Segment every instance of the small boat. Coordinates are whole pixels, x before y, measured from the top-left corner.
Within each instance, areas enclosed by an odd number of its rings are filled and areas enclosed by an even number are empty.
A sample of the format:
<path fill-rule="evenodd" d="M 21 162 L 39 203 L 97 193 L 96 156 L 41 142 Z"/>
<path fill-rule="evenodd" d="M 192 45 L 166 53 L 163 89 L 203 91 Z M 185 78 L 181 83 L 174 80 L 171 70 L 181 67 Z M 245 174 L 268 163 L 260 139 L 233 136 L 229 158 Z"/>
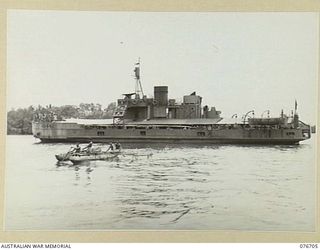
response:
<path fill-rule="evenodd" d="M 68 160 L 72 162 L 74 164 L 78 164 L 82 162 L 89 161 L 104 160 L 108 160 L 116 158 L 121 152 L 120 150 L 112 150 L 114 151 L 109 151 L 97 153 L 91 153 L 87 154 L 85 153 L 81 153 L 73 154 L 68 157 Z"/>
<path fill-rule="evenodd" d="M 82 156 L 95 155 L 99 155 L 107 152 L 110 153 L 115 153 L 120 152 L 121 149 L 116 149 L 109 151 L 102 151 L 102 148 L 98 147 L 98 148 L 91 149 L 90 151 L 85 151 L 75 152 L 71 150 L 66 153 L 63 153 L 55 155 L 56 159 L 59 161 L 69 161 L 71 156 L 76 156 L 80 155 Z"/>
<path fill-rule="evenodd" d="M 92 148 L 92 142 L 90 142 L 89 145 L 82 149 L 81 148 L 78 143 L 76 147 L 71 147 L 70 149 L 67 153 L 63 153 L 55 155 L 56 159 L 59 161 L 70 161 L 74 164 L 76 164 L 85 161 L 102 160 L 106 160 L 114 158 L 118 156 L 121 152 L 121 145 L 118 143 L 110 143 L 109 147 L 106 151 L 102 148 L 100 147 Z"/>

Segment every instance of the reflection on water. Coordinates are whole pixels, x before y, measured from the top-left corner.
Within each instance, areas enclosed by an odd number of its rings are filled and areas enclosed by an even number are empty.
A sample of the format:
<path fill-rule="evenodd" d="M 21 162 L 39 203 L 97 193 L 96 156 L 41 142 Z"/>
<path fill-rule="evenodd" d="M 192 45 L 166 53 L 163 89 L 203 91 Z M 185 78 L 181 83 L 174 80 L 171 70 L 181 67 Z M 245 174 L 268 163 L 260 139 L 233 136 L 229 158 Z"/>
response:
<path fill-rule="evenodd" d="M 31 136 L 7 136 L 6 193 L 6 229 L 70 230 L 101 229 L 195 229 L 212 230 L 216 229 L 243 230 L 278 230 L 313 231 L 315 216 L 315 190 L 314 167 L 315 153 L 312 140 L 305 144 L 292 146 L 206 145 L 165 145 L 161 144 L 139 145 L 124 145 L 126 154 L 109 161 L 84 162 L 78 165 L 67 162 L 56 162 L 54 155 L 68 150 L 73 145 L 64 143 L 48 144 L 37 143 Z M 145 156 L 146 153 L 152 153 L 152 157 Z"/>

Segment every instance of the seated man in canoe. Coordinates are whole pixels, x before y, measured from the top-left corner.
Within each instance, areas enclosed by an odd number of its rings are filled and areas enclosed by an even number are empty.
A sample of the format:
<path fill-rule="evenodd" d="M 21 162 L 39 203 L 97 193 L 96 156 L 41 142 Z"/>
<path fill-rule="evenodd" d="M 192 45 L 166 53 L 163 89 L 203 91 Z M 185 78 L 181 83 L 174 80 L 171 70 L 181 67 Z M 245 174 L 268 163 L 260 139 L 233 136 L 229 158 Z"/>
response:
<path fill-rule="evenodd" d="M 80 153 L 81 152 L 81 148 L 79 143 L 78 142 L 75 148 L 74 146 L 70 152 L 73 153 Z"/>
<path fill-rule="evenodd" d="M 121 146 L 120 143 L 117 143 L 111 142 L 108 149 L 106 150 L 109 151 L 110 149 L 111 152 L 120 151 L 121 150 Z"/>
<path fill-rule="evenodd" d="M 115 142 L 115 149 L 120 151 L 121 149 L 121 144 L 117 142 L 116 144 Z"/>
<path fill-rule="evenodd" d="M 91 153 L 92 151 L 93 143 L 91 140 L 88 145 L 81 150 L 84 152 Z"/>

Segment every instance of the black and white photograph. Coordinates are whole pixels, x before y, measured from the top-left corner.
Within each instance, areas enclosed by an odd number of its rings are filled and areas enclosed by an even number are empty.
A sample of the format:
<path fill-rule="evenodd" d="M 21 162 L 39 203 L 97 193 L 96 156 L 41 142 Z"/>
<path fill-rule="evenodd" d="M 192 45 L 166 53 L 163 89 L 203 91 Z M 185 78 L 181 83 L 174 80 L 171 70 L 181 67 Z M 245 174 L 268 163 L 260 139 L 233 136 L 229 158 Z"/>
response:
<path fill-rule="evenodd" d="M 317 205 L 317 123 L 319 51 L 319 14 L 314 12 L 159 12 L 27 10 L 9 9 L 7 13 L 6 123 L 5 164 L 4 229 L 12 231 L 37 231 L 198 230 L 253 232 L 315 232 Z"/>

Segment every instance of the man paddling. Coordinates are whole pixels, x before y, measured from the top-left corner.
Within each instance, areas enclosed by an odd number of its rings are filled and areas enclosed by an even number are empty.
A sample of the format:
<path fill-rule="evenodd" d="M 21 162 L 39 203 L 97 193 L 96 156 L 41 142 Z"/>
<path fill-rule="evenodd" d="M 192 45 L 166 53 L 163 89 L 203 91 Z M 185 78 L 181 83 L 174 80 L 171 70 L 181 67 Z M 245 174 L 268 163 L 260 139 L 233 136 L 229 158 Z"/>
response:
<path fill-rule="evenodd" d="M 92 151 L 93 143 L 91 140 L 87 146 L 83 148 L 83 151 L 85 151 L 89 153 Z"/>
<path fill-rule="evenodd" d="M 107 150 L 107 151 L 111 150 L 112 152 L 116 150 L 116 151 L 120 151 L 121 150 L 121 146 L 120 143 L 116 142 L 118 143 L 111 142 L 108 149 Z"/>
<path fill-rule="evenodd" d="M 77 143 L 76 147 L 72 147 L 72 151 L 71 149 L 70 153 L 80 153 L 81 152 L 81 148 L 79 143 Z"/>

